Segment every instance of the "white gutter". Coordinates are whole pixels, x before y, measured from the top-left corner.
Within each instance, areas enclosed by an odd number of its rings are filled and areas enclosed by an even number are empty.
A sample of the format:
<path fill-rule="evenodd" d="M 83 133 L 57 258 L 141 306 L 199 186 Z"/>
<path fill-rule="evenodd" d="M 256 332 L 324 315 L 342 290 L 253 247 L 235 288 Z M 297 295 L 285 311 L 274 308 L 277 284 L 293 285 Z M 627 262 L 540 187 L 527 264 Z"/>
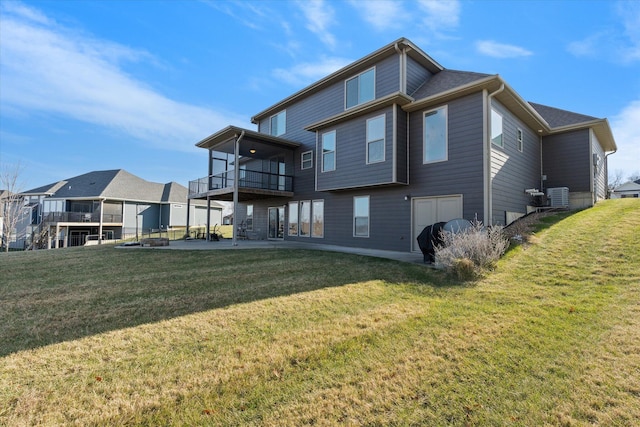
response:
<path fill-rule="evenodd" d="M 245 134 L 245 131 L 243 130 L 240 135 L 235 141 L 234 154 L 234 176 L 233 199 L 234 212 L 233 223 L 232 246 L 237 246 L 237 235 L 238 205 L 239 173 L 239 145 Z M 210 212 L 207 213 L 210 215 Z"/>
<path fill-rule="evenodd" d="M 484 151 L 486 170 L 484 178 L 485 190 L 485 194 L 484 225 L 492 225 L 492 182 L 491 159 L 492 144 L 491 139 L 491 120 L 492 98 L 501 92 L 505 89 L 505 85 L 503 82 L 498 89 L 488 95 L 485 110 L 485 116 L 486 130 L 484 136 L 485 149 Z"/>

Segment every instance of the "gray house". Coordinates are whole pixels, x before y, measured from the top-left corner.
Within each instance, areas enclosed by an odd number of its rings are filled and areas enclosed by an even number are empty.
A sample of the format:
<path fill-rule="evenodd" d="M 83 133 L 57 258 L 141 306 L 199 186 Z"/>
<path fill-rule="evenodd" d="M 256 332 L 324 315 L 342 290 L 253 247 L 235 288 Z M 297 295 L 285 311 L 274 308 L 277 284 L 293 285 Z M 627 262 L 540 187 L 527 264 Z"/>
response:
<path fill-rule="evenodd" d="M 487 224 L 506 224 L 543 204 L 575 208 L 590 206 L 606 196 L 606 158 L 617 149 L 608 121 L 525 101 L 500 76 L 445 69 L 413 43 L 403 37 L 269 107 L 252 118 L 257 130 L 228 126 L 195 144 L 209 151 L 208 176 L 189 183 L 189 199 L 235 201 L 236 227 L 259 239 L 281 239 L 402 251 L 418 251 L 416 237 L 426 225 L 456 218 L 477 219 Z"/>
<path fill-rule="evenodd" d="M 187 188 L 174 182 L 163 184 L 146 181 L 124 170 L 95 171 L 23 192 L 26 207 L 31 213 L 23 245 L 28 245 L 36 239 L 43 241 L 41 245 L 49 248 L 84 245 L 90 239 L 114 240 L 142 234 L 152 229 L 159 230 L 167 230 L 177 227 L 186 227 L 188 219 L 191 225 L 205 225 L 207 220 L 206 204 L 202 202 L 187 204 Z M 211 217 L 220 225 L 222 218 L 222 205 L 214 204 L 211 208 Z"/>

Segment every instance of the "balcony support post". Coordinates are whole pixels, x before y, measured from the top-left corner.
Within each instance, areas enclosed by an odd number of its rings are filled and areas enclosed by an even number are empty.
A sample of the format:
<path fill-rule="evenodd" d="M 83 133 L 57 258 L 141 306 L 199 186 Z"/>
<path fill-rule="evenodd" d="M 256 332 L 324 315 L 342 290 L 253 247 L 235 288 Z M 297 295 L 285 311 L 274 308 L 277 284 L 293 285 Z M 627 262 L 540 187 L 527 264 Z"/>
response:
<path fill-rule="evenodd" d="M 104 199 L 100 199 L 99 223 L 98 236 L 98 245 L 102 244 L 103 221 L 103 215 Z"/>
<path fill-rule="evenodd" d="M 233 229 L 232 240 L 232 246 L 237 246 L 237 234 L 238 212 L 238 205 L 239 199 L 238 195 L 239 185 L 239 149 L 240 143 L 245 133 L 243 129 L 239 137 L 236 137 L 234 149 L 234 172 L 233 195 L 233 224 L 232 231 Z"/>

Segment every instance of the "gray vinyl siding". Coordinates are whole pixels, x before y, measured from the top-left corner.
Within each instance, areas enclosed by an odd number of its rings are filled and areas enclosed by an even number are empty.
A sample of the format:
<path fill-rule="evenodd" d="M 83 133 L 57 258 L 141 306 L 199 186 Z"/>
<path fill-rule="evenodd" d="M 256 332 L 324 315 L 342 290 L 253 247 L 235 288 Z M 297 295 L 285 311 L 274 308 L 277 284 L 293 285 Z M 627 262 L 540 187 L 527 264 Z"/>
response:
<path fill-rule="evenodd" d="M 448 160 L 442 162 L 423 164 L 423 112 L 443 106 L 438 105 L 431 108 L 410 113 L 410 184 L 406 191 L 413 197 L 424 197 L 463 194 L 463 216 L 469 220 L 476 218 L 483 220 L 484 205 L 483 178 L 483 94 L 479 92 L 447 103 L 448 127 Z"/>
<path fill-rule="evenodd" d="M 543 172 L 547 177 L 544 188 L 563 187 L 568 187 L 570 192 L 591 192 L 590 181 L 591 152 L 589 145 L 589 129 L 584 129 L 543 137 Z"/>
<path fill-rule="evenodd" d="M 491 144 L 492 212 L 492 224 L 506 225 L 506 212 L 526 213 L 526 206 L 530 204 L 530 197 L 525 193 L 525 189 L 540 188 L 541 171 L 540 156 L 540 144 L 538 135 L 528 127 L 497 101 L 493 99 L 492 107 L 503 116 L 503 147 Z M 523 152 L 518 151 L 517 131 L 519 127 L 523 132 Z"/>
<path fill-rule="evenodd" d="M 431 73 L 426 69 L 422 67 L 419 63 L 410 57 L 407 57 L 407 86 L 406 90 L 408 95 L 411 95 L 431 77 Z"/>
<path fill-rule="evenodd" d="M 380 98 L 400 90 L 399 55 L 392 55 L 376 64 L 376 98 Z"/>
<path fill-rule="evenodd" d="M 335 170 L 325 172 L 321 171 L 322 158 L 318 158 L 316 162 L 318 168 L 317 175 L 317 191 L 323 191 L 386 184 L 393 182 L 393 117 L 393 107 L 389 107 L 384 110 L 369 114 L 338 125 L 338 126 L 324 130 L 319 135 L 317 152 L 321 153 L 322 134 L 336 130 Z M 367 164 L 366 151 L 367 147 L 366 138 L 366 123 L 368 119 L 380 116 L 385 115 L 385 160 L 382 162 Z"/>
<path fill-rule="evenodd" d="M 409 176 L 408 163 L 409 159 L 408 144 L 408 137 L 407 128 L 408 114 L 398 106 L 395 106 L 396 114 L 396 160 L 395 160 L 397 169 L 396 172 L 396 181 L 399 183 L 408 184 L 409 180 Z"/>

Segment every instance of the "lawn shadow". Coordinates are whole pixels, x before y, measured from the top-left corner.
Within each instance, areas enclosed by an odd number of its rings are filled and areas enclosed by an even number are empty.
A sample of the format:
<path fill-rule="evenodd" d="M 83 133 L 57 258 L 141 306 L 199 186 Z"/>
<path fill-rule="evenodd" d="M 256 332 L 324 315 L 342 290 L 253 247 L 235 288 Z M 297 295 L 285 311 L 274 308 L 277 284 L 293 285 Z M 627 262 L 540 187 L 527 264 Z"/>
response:
<path fill-rule="evenodd" d="M 0 321 L 4 324 L 0 336 L 0 356 L 111 331 L 165 320 L 194 313 L 271 298 L 277 298 L 321 289 L 374 280 L 381 280 L 388 283 L 407 283 L 435 288 L 453 285 L 442 273 L 421 265 L 359 255 L 312 250 L 286 249 L 215 251 L 119 250 L 109 247 L 73 248 L 22 254 L 0 259 L 0 267 L 11 279 L 10 283 L 0 285 Z"/>

